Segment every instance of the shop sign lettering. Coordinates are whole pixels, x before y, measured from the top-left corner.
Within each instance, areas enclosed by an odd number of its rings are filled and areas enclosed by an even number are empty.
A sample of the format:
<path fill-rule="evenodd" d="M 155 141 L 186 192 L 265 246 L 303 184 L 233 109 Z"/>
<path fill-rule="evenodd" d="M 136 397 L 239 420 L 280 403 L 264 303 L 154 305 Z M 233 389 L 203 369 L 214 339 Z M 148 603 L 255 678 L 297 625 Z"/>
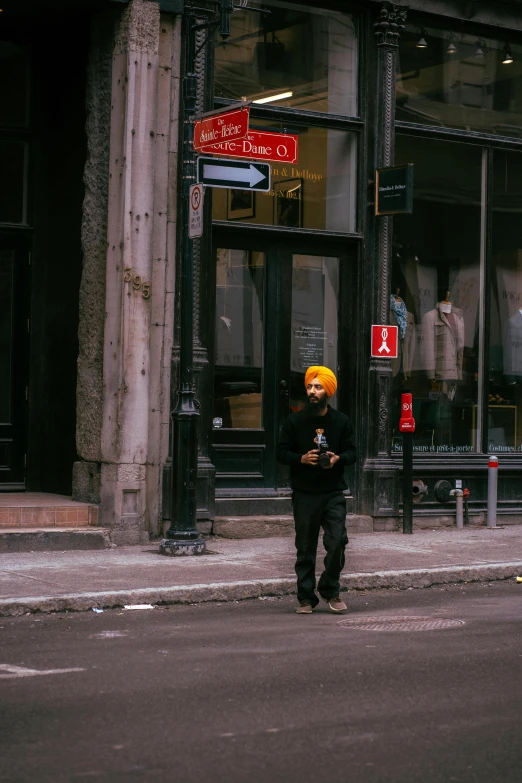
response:
<path fill-rule="evenodd" d="M 413 212 L 413 164 L 405 164 L 407 165 L 382 168 L 376 169 L 376 178 L 375 215 L 388 215 Z"/>

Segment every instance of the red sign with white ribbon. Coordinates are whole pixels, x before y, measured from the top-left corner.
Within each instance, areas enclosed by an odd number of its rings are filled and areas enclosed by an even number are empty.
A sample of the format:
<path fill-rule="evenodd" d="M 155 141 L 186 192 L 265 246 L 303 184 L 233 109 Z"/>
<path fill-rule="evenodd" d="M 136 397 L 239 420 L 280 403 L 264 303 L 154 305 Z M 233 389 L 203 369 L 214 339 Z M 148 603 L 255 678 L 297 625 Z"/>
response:
<path fill-rule="evenodd" d="M 264 160 L 294 164 L 298 159 L 298 136 L 294 134 L 276 133 L 265 131 L 249 130 L 248 134 L 240 140 L 226 141 L 208 146 L 202 150 L 206 154 L 219 155 L 260 160 Z"/>
<path fill-rule="evenodd" d="M 249 107 L 243 107 L 243 108 L 217 114 L 201 120 L 197 120 L 194 124 L 194 141 L 193 145 L 195 150 L 201 150 L 209 145 L 218 144 L 244 138 L 248 134 L 249 124 Z"/>
<path fill-rule="evenodd" d="M 388 325 L 372 325 L 371 340 L 371 357 L 376 358 L 387 358 L 389 359 L 398 358 L 398 326 Z"/>

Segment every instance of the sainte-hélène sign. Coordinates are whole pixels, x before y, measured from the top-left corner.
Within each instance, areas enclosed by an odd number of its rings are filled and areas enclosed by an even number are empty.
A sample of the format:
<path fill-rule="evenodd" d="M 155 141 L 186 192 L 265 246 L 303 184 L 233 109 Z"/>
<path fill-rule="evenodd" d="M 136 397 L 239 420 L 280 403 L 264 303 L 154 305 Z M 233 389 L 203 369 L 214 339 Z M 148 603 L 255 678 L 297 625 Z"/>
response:
<path fill-rule="evenodd" d="M 194 124 L 194 149 L 200 151 L 208 145 L 218 144 L 244 138 L 247 134 L 249 129 L 249 107 L 242 107 L 242 108 L 214 115 L 200 120 L 196 120 Z"/>

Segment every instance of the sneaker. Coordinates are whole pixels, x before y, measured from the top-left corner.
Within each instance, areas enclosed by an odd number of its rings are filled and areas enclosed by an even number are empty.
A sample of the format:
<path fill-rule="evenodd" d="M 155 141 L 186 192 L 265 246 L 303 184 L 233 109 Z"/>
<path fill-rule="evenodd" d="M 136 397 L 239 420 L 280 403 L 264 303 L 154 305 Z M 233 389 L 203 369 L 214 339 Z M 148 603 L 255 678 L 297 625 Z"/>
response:
<path fill-rule="evenodd" d="M 325 599 L 331 611 L 337 613 L 341 613 L 347 611 L 347 605 L 338 597 L 329 598 Z"/>
<path fill-rule="evenodd" d="M 313 608 L 311 603 L 307 601 L 302 601 L 299 606 L 296 610 L 296 613 L 301 614 L 310 614 L 313 612 Z"/>

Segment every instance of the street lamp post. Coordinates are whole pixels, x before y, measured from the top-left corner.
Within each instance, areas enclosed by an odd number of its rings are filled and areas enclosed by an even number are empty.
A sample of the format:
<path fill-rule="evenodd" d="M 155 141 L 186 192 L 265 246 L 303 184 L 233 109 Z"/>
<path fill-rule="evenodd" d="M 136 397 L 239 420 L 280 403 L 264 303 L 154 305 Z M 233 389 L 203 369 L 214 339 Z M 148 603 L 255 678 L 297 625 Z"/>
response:
<path fill-rule="evenodd" d="M 220 20 L 198 24 L 194 12 L 189 11 L 186 21 L 186 66 L 183 81 L 182 211 L 183 219 L 183 245 L 182 249 L 179 378 L 176 407 L 171 413 L 171 453 L 172 463 L 170 487 L 171 523 L 160 545 L 160 553 L 167 555 L 193 555 L 205 553 L 205 543 L 196 526 L 197 504 L 197 459 L 198 453 L 199 405 L 195 398 L 194 377 L 193 334 L 194 323 L 193 312 L 194 297 L 193 284 L 193 239 L 189 237 L 189 195 L 191 186 L 196 180 L 196 163 L 193 145 L 197 90 L 197 77 L 195 72 L 196 50 L 196 34 L 199 30 L 210 29 L 218 26 L 221 37 L 225 42 L 230 34 L 230 17 L 234 7 L 233 0 L 220 0 Z"/>

